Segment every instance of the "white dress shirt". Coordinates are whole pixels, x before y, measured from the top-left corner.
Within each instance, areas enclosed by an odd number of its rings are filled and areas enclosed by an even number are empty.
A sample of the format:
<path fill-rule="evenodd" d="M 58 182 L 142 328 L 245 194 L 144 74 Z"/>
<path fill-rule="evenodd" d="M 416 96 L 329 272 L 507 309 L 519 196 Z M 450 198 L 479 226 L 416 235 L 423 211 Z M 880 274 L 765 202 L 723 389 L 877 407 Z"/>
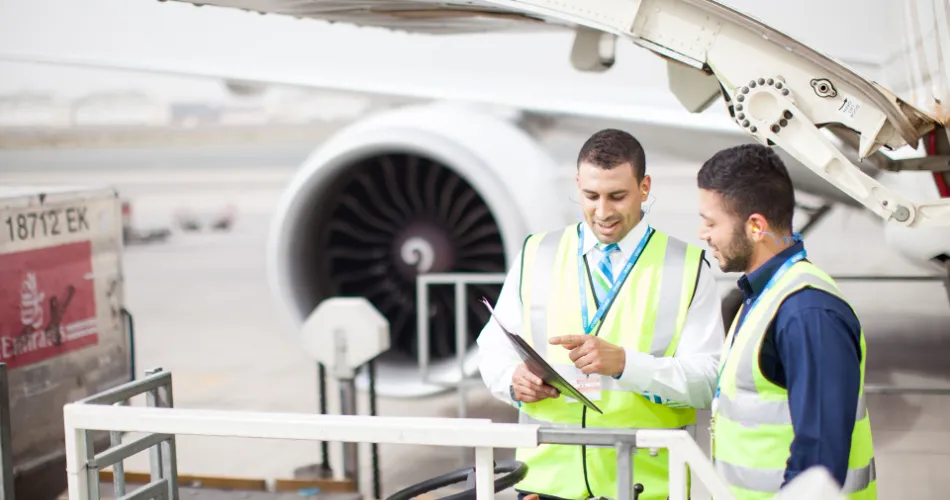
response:
<path fill-rule="evenodd" d="M 709 265 L 705 263 L 701 268 L 694 298 L 689 308 L 677 350 L 672 357 L 658 357 L 625 347 L 625 368 L 618 381 L 621 386 L 641 393 L 655 400 L 657 395 L 665 406 L 707 408 L 711 403 L 718 373 L 718 362 L 724 338 L 720 300 Z M 478 337 L 480 374 L 493 395 L 501 401 L 518 406 L 510 397 L 510 388 L 514 371 L 521 361 L 496 322 L 492 320 L 487 323 Z M 504 324 L 514 332 L 522 330 L 522 308 L 519 291 L 521 257 L 519 253 L 507 275 L 494 310 Z M 617 276 L 645 233 L 648 222 L 642 220 L 618 244 L 620 251 L 611 255 L 612 275 Z M 597 247 L 598 240 L 586 223 L 583 223 L 585 258 L 592 269 L 600 261 L 603 252 Z"/>

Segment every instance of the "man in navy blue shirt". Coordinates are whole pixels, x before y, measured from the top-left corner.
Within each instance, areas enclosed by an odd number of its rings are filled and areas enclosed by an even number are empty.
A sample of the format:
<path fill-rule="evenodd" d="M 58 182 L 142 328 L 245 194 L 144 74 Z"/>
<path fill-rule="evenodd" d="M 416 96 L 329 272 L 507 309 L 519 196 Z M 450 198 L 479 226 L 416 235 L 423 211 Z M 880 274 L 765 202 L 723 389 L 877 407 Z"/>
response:
<path fill-rule="evenodd" d="M 850 306 L 838 297 L 818 288 L 806 287 L 783 299 L 765 331 L 758 353 L 758 369 L 767 380 L 787 391 L 787 403 L 794 434 L 781 486 L 812 466 L 825 466 L 840 485 L 844 485 L 847 477 L 861 381 L 861 326 Z M 707 242 L 724 272 L 744 272 L 737 284 L 744 294 L 744 302 L 737 319 L 740 326 L 770 280 L 794 256 L 802 257 L 805 249 L 800 237 L 792 233 L 794 193 L 786 168 L 771 148 L 750 144 L 722 151 L 705 163 L 697 176 L 700 192 L 701 238 Z M 734 346 L 738 334 L 730 340 Z"/>

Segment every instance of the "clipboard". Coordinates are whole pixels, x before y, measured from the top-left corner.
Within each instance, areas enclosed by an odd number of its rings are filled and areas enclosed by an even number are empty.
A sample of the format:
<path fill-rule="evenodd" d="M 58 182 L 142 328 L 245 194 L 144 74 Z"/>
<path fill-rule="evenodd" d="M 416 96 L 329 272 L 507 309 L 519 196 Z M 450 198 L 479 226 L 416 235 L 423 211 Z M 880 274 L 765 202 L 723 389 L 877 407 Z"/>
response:
<path fill-rule="evenodd" d="M 486 298 L 482 297 L 481 301 L 489 311 L 491 315 L 499 325 L 513 346 L 515 350 L 531 372 L 539 377 L 547 384 L 555 388 L 563 395 L 568 395 L 581 402 L 593 411 L 603 414 L 601 410 L 580 391 L 564 378 L 548 363 L 519 335 L 512 333 L 500 320 L 495 314 L 492 307 Z"/>

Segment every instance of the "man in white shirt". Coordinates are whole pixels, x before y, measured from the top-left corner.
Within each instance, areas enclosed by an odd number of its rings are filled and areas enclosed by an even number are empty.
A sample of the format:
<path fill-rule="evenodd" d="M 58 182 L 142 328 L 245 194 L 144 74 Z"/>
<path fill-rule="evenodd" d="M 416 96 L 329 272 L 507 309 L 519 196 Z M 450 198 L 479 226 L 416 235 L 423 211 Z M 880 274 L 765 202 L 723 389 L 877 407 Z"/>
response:
<path fill-rule="evenodd" d="M 577 183 L 585 222 L 529 237 L 505 280 L 494 312 L 505 326 L 524 337 L 567 381 L 582 383 L 584 394 L 603 410 L 603 416 L 589 411 L 580 403 L 563 396 L 526 369 L 495 320 L 489 320 L 478 338 L 481 377 L 496 398 L 520 408 L 520 422 L 588 427 L 679 428 L 695 424 L 695 409 L 707 408 L 712 399 L 724 334 L 718 293 L 704 251 L 651 228 L 643 218 L 642 204 L 648 197 L 651 179 L 645 173 L 645 156 L 639 141 L 625 132 L 609 129 L 595 133 L 583 146 L 578 157 Z M 516 486 L 522 495 L 537 494 L 544 498 L 616 497 L 615 452 L 610 448 L 544 445 L 536 449 L 519 449 L 516 458 L 529 464 L 528 476 Z M 657 457 L 635 454 L 636 482 L 645 487 L 639 498 L 667 498 L 666 453 Z"/>

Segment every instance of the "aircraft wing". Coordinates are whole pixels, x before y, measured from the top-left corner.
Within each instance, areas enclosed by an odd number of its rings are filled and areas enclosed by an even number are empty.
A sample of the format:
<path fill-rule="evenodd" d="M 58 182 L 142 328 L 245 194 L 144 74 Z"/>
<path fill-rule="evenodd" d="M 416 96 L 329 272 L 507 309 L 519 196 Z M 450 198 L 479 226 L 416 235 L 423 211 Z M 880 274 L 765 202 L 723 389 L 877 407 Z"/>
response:
<path fill-rule="evenodd" d="M 306 18 L 400 31 L 431 34 L 453 34 L 561 29 L 577 30 L 578 38 L 571 61 L 581 70 L 607 70 L 610 61 L 598 61 L 600 35 L 609 34 L 626 39 L 659 55 L 709 74 L 714 72 L 712 57 L 720 38 L 730 38 L 728 31 L 736 31 L 733 42 L 748 44 L 753 42 L 740 36 L 753 34 L 763 41 L 744 48 L 757 50 L 763 56 L 780 59 L 782 64 L 804 64 L 845 81 L 853 87 L 854 97 L 873 103 L 880 109 L 900 137 L 881 143 L 895 148 L 905 144 L 915 144 L 933 122 L 947 122 L 942 108 L 931 114 L 914 108 L 885 89 L 825 55 L 750 16 L 712 0 L 641 0 L 629 2 L 615 1 L 506 0 L 418 1 L 392 0 L 172 0 L 197 6 L 216 6 L 260 13 Z M 907 4 L 930 4 L 941 0 L 915 0 Z M 780 49 L 790 53 L 791 57 L 779 57 L 773 49 Z M 913 40 L 919 46 L 923 40 Z M 916 7 L 911 15 L 918 15 Z"/>
<path fill-rule="evenodd" d="M 699 113 L 722 95 L 736 124 L 764 144 L 778 145 L 834 185 L 883 218 L 909 226 L 950 225 L 950 200 L 916 203 L 893 192 L 857 168 L 818 129 L 822 126 L 834 126 L 838 133 L 855 132 L 859 158 L 866 158 L 882 147 L 893 149 L 918 144 L 922 135 L 945 123 L 946 117 L 919 109 L 844 65 L 756 19 L 711 0 L 528 0 L 428 1 L 212 0 L 177 0 L 271 13 L 344 22 L 358 25 L 432 33 L 536 29 L 540 25 L 572 29 L 577 32 L 570 59 L 577 70 L 604 71 L 612 65 L 612 56 L 603 54 L 604 37 L 626 40 L 667 59 L 671 90 L 687 110 Z M 921 5 L 935 0 L 917 0 Z"/>
<path fill-rule="evenodd" d="M 460 1 L 180 0 L 166 3 L 197 9 L 243 10 L 289 18 L 311 18 L 376 29 L 429 34 L 560 30 L 575 34 L 569 50 L 572 66 L 592 77 L 612 67 L 618 41 L 629 42 L 663 58 L 671 90 L 682 106 L 681 111 L 661 110 L 636 99 L 608 102 L 577 92 L 575 98 L 551 101 L 542 92 L 516 91 L 483 79 L 461 91 L 440 81 L 401 85 L 378 67 L 365 68 L 355 59 L 353 74 L 321 74 L 318 67 L 307 67 L 305 58 L 296 72 L 285 63 L 279 71 L 268 71 L 266 58 L 281 59 L 282 53 L 247 53 L 258 64 L 241 64 L 243 54 L 235 51 L 233 64 L 208 64 L 205 58 L 190 58 L 187 51 L 169 59 L 127 57 L 122 67 L 257 81 L 500 104 L 536 111 L 654 122 L 710 130 L 740 130 L 761 142 L 779 146 L 836 187 L 884 219 L 907 226 L 950 225 L 950 200 L 914 203 L 877 182 L 854 165 L 819 129 L 828 126 L 857 145 L 859 159 L 868 157 L 883 147 L 894 149 L 917 144 L 922 136 L 947 120 L 941 113 L 918 108 L 844 65 L 757 20 L 711 0 L 496 0 Z M 75 55 L 57 61 L 110 67 L 116 62 Z M 725 101 L 729 119 L 701 112 L 721 96 Z M 12 53 L 8 57 L 41 60 L 54 53 Z M 214 32 L 208 32 L 207 45 L 216 43 Z M 138 34 L 131 32 L 123 41 L 132 42 Z M 311 48 L 333 52 L 333 46 Z M 915 0 L 918 5 L 941 0 Z M 200 44 L 185 49 L 201 51 Z M 166 43 L 175 43 L 174 31 Z M 147 39 L 149 44 L 166 42 Z M 441 43 L 427 38 L 424 43 Z"/>

